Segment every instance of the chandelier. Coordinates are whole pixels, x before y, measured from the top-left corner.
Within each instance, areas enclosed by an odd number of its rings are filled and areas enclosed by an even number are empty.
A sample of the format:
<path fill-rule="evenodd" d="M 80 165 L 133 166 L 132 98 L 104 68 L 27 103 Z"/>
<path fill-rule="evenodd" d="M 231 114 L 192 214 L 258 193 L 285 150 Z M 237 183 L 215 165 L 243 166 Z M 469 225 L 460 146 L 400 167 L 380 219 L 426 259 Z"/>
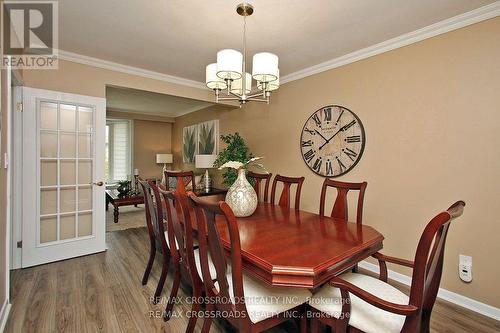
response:
<path fill-rule="evenodd" d="M 279 88 L 279 79 L 278 56 L 268 52 L 264 52 L 256 53 L 253 57 L 252 70 L 252 74 L 246 72 L 246 17 L 252 15 L 254 10 L 253 6 L 247 3 L 242 3 L 237 6 L 236 10 L 239 15 L 243 17 L 243 53 L 233 49 L 223 49 L 217 53 L 217 62 L 206 65 L 206 84 L 208 88 L 213 90 L 215 94 L 216 102 L 227 100 L 239 101 L 240 105 L 244 104 L 249 101 L 265 102 L 269 104 L 271 92 Z M 252 92 L 252 80 L 256 80 L 256 90 Z"/>

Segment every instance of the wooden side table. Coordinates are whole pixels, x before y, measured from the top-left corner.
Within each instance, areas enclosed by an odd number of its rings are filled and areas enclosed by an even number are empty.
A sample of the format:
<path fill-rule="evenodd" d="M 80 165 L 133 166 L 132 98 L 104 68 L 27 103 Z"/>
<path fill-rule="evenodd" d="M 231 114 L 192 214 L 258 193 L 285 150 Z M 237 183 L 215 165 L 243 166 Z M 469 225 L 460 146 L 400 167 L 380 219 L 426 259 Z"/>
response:
<path fill-rule="evenodd" d="M 120 195 L 118 191 L 114 189 L 105 191 L 106 195 L 106 211 L 110 203 L 114 206 L 114 223 L 118 223 L 119 219 L 119 206 L 129 206 L 133 205 L 137 207 L 138 204 L 144 204 L 144 197 L 140 194 L 135 194 Z"/>

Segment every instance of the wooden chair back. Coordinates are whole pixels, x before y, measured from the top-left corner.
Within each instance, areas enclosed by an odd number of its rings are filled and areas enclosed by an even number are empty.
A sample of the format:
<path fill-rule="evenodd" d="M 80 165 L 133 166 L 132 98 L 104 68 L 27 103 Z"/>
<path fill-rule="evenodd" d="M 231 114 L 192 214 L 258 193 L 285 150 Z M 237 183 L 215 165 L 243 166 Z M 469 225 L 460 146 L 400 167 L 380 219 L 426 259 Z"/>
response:
<path fill-rule="evenodd" d="M 441 279 L 443 263 L 445 243 L 450 224 L 456 218 L 462 215 L 465 204 L 463 201 L 458 201 L 451 206 L 445 211 L 437 215 L 428 223 L 421 236 L 417 249 L 415 257 L 409 303 L 421 309 L 422 318 L 407 317 L 402 331 L 413 331 L 422 321 L 428 323 L 437 295 Z"/>
<path fill-rule="evenodd" d="M 184 265 L 190 273 L 192 279 L 200 279 L 196 266 L 194 255 L 194 241 L 192 224 L 193 222 L 190 213 L 190 204 L 186 194 L 175 191 L 167 191 L 159 190 L 164 199 L 167 215 L 167 228 L 173 232 L 169 232 L 169 244 L 176 244 L 177 253 L 173 254 L 174 258 L 178 258 Z"/>
<path fill-rule="evenodd" d="M 138 180 L 142 190 L 144 198 L 146 214 L 146 221 L 150 237 L 153 236 L 155 241 L 156 247 L 161 253 L 166 253 L 170 250 L 166 241 L 163 220 L 163 209 L 158 188 L 154 181 L 145 181 L 141 179 Z"/>
<path fill-rule="evenodd" d="M 194 209 L 197 222 L 198 235 L 207 235 L 207 237 L 199 237 L 199 249 L 203 280 L 205 285 L 205 289 L 210 297 L 227 301 L 219 302 L 215 305 L 223 311 L 233 312 L 236 310 L 238 314 L 245 314 L 244 317 L 248 318 L 247 310 L 244 301 L 240 237 L 236 219 L 230 207 L 223 201 L 216 203 L 210 202 L 197 197 L 193 194 L 190 194 L 191 204 Z M 233 299 L 229 290 L 229 284 L 227 278 L 228 266 L 226 260 L 225 251 L 218 232 L 217 227 L 216 216 L 221 216 L 219 223 L 225 224 L 229 233 L 230 245 L 230 250 L 231 270 L 234 300 L 242 300 L 234 303 L 228 301 Z M 209 255 L 212 260 L 216 273 L 216 278 L 211 277 L 209 266 Z"/>
<path fill-rule="evenodd" d="M 252 178 L 255 182 L 253 186 L 256 193 L 257 193 L 258 201 L 263 202 L 268 202 L 268 194 L 270 182 L 272 177 L 272 173 L 263 174 L 259 173 L 252 172 L 248 172 L 247 177 L 248 178 Z"/>
<path fill-rule="evenodd" d="M 166 183 L 164 188 L 168 191 L 171 190 L 169 186 L 169 178 L 175 178 L 177 182 L 176 191 L 186 194 L 186 187 L 190 182 L 192 185 L 192 189 L 195 190 L 196 188 L 194 172 L 192 171 L 179 171 L 181 172 L 173 171 L 164 171 Z"/>
<path fill-rule="evenodd" d="M 278 174 L 275 177 L 273 181 L 271 193 L 271 204 L 275 204 L 275 200 L 277 184 L 279 182 L 283 183 L 283 188 L 278 204 L 280 206 L 290 208 L 291 186 L 296 183 L 297 186 L 295 196 L 295 204 L 294 206 L 295 210 L 299 210 L 300 206 L 300 202 L 302 185 L 306 177 L 290 177 L 282 176 Z"/>
<path fill-rule="evenodd" d="M 320 210 L 319 212 L 320 216 L 324 216 L 326 195 L 328 187 L 333 187 L 337 189 L 337 194 L 330 217 L 348 220 L 348 203 L 347 196 L 349 191 L 359 191 L 357 207 L 356 223 L 362 224 L 363 205 L 365 192 L 367 186 L 367 182 L 358 183 L 342 182 L 326 178 L 323 184 L 320 199 Z"/>

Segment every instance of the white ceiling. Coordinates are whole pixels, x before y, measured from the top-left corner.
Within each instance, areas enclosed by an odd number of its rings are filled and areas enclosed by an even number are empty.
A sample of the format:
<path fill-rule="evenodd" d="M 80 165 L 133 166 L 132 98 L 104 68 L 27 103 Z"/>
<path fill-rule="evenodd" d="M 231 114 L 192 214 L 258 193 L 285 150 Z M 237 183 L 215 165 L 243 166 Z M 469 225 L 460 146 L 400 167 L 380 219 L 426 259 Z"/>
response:
<path fill-rule="evenodd" d="M 167 117 L 176 117 L 205 108 L 214 104 L 192 99 L 157 93 L 133 89 L 114 87 L 106 87 L 106 105 L 108 109 L 112 110 Z"/>
<path fill-rule="evenodd" d="M 212 0 L 208 1 L 192 0 L 87 0 L 83 1 L 59 0 L 60 48 L 66 51 L 197 81 L 204 81 L 205 65 L 215 61 L 216 51 L 225 48 L 241 49 L 243 20 L 235 12 L 235 7 L 241 0 Z M 443 20 L 472 10 L 495 1 L 490 0 L 261 0 L 249 0 L 255 7 L 254 15 L 247 19 L 248 58 L 258 51 L 268 51 L 276 53 L 280 58 L 280 71 L 283 76 L 424 27 Z"/>

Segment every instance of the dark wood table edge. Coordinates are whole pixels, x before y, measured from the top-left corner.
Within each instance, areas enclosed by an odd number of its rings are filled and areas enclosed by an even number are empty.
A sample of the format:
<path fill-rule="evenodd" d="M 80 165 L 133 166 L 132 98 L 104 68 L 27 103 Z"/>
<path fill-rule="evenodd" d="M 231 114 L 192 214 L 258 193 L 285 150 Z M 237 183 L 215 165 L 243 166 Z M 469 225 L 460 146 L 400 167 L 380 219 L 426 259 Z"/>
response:
<path fill-rule="evenodd" d="M 302 269 L 297 267 L 285 266 L 274 266 L 267 262 L 242 250 L 242 265 L 244 270 L 253 276 L 272 286 L 295 287 L 302 288 L 315 289 L 332 278 L 351 268 L 356 264 L 382 249 L 384 237 L 381 234 L 380 237 L 376 238 L 360 251 L 353 250 L 349 252 L 354 255 L 345 254 L 342 259 L 335 258 L 313 269 Z M 223 245 L 229 254 L 230 248 L 229 244 L 223 241 Z M 336 264 L 331 262 L 337 262 Z"/>

